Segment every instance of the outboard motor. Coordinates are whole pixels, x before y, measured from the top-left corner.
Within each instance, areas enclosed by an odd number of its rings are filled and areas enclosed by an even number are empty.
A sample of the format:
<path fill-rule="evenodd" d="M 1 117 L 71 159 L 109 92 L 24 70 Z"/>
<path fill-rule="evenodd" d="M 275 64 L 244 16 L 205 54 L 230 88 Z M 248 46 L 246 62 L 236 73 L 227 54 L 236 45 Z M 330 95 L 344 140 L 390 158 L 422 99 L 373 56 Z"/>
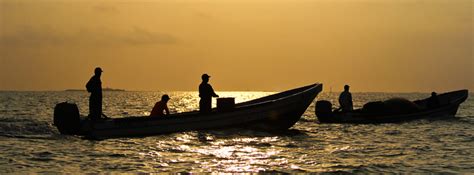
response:
<path fill-rule="evenodd" d="M 78 134 L 80 129 L 80 114 L 78 108 L 76 104 L 72 103 L 63 102 L 56 105 L 54 111 L 54 124 L 58 129 L 61 134 L 66 134 L 71 135 Z"/>
<path fill-rule="evenodd" d="M 315 107 L 315 113 L 318 118 L 323 117 L 330 117 L 332 114 L 332 103 L 330 101 L 322 100 L 321 101 L 317 101 Z"/>

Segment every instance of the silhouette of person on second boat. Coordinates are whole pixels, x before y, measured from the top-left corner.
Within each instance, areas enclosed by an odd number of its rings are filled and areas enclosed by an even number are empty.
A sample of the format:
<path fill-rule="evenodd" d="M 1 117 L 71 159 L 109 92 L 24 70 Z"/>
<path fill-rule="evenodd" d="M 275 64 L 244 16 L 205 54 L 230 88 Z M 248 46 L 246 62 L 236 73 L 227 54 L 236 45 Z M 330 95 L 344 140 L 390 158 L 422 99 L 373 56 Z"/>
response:
<path fill-rule="evenodd" d="M 200 96 L 199 108 L 201 113 L 207 113 L 211 112 L 212 106 L 212 97 L 219 97 L 214 91 L 211 85 L 209 84 L 208 84 L 210 76 L 208 74 L 204 74 L 200 77 L 202 78 L 202 82 L 199 86 L 199 98 Z"/>
<path fill-rule="evenodd" d="M 87 82 L 86 87 L 87 91 L 91 94 L 89 100 L 89 116 L 92 120 L 96 120 L 100 119 L 102 115 L 105 117 L 103 118 L 108 118 L 107 116 L 103 115 L 102 112 L 102 90 L 101 75 L 103 71 L 100 67 L 96 67 L 94 71 L 95 75 L 91 77 L 91 79 Z"/>
<path fill-rule="evenodd" d="M 427 103 L 427 108 L 430 109 L 436 108 L 440 106 L 440 102 L 436 92 L 432 92 L 431 95 L 432 96 L 428 98 Z"/>
<path fill-rule="evenodd" d="M 159 117 L 163 116 L 171 114 L 170 113 L 167 104 L 167 103 L 170 99 L 170 97 L 166 94 L 165 94 L 161 97 L 161 101 L 157 102 L 153 108 L 150 115 L 152 117 Z M 166 113 L 163 113 L 164 112 Z"/>
<path fill-rule="evenodd" d="M 353 105 L 351 92 L 350 94 L 349 89 L 349 85 L 345 85 L 344 87 L 344 91 L 340 94 L 339 99 L 340 106 L 339 110 L 342 110 L 342 112 L 349 112 L 353 110 Z"/>

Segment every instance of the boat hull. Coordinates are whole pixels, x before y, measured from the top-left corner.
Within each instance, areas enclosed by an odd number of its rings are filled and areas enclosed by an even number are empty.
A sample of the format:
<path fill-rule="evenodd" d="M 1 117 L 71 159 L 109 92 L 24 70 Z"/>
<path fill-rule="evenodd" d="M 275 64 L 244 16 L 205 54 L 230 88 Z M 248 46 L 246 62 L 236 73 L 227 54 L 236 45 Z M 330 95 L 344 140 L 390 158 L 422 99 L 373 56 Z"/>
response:
<path fill-rule="evenodd" d="M 88 138 L 99 139 L 118 137 L 147 136 L 168 133 L 196 130 L 216 129 L 220 128 L 241 127 L 266 130 L 285 130 L 293 126 L 301 117 L 311 103 L 322 89 L 322 84 L 315 84 L 302 87 L 238 104 L 230 111 L 220 112 L 214 108 L 211 113 L 203 114 L 196 111 L 174 114 L 164 117 L 147 117 L 149 116 L 135 117 L 119 118 L 96 121 L 86 120 L 82 120 L 80 130 L 77 135 L 82 135 Z"/>
<path fill-rule="evenodd" d="M 467 99 L 468 95 L 468 90 L 462 90 L 458 91 L 455 91 L 439 95 L 442 105 L 436 108 L 430 109 L 426 109 L 426 104 L 428 99 L 414 101 L 414 103 L 419 105 L 425 108 L 419 112 L 407 114 L 389 115 L 381 115 L 367 114 L 360 112 L 356 112 L 359 111 L 344 113 L 340 112 L 334 112 L 326 114 L 317 115 L 318 121 L 321 123 L 356 123 L 363 124 L 386 123 L 390 123 L 405 122 L 420 119 L 430 119 L 451 118 L 455 116 L 461 103 Z"/>

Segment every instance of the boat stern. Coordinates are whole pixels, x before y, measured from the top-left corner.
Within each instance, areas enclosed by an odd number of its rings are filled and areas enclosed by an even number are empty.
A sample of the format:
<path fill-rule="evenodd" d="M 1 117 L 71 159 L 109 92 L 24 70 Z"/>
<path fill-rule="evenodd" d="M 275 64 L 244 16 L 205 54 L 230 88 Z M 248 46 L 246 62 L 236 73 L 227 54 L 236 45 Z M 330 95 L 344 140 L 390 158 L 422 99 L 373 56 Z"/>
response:
<path fill-rule="evenodd" d="M 79 134 L 81 125 L 80 114 L 77 105 L 73 103 L 64 102 L 56 105 L 54 109 L 54 124 L 57 128 L 58 130 L 61 134 L 72 135 Z"/>

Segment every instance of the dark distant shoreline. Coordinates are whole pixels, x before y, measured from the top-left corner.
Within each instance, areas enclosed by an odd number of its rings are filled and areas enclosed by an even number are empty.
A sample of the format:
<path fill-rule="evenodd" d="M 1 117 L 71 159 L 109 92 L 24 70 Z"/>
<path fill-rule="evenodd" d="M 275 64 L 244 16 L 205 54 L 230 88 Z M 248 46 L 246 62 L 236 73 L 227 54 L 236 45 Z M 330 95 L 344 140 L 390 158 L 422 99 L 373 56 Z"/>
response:
<path fill-rule="evenodd" d="M 102 91 L 127 91 L 125 89 L 121 89 L 107 88 L 103 88 Z M 86 89 L 67 89 L 64 91 L 86 91 Z"/>

